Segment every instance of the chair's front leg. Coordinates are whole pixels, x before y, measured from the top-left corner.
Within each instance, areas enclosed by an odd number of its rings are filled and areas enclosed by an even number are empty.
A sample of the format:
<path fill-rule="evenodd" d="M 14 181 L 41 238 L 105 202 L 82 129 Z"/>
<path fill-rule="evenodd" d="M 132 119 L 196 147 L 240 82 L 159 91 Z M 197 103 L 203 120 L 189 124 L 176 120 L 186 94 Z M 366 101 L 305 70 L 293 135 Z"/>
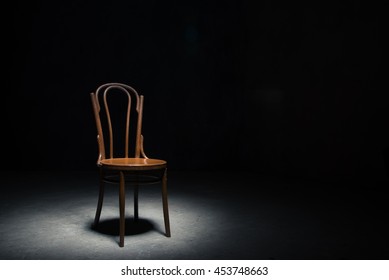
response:
<path fill-rule="evenodd" d="M 120 239 L 119 246 L 122 247 L 124 246 L 125 225 L 125 181 L 123 171 L 120 171 L 119 193 L 119 198 L 120 218 L 120 231 L 119 236 L 120 234 Z"/>
<path fill-rule="evenodd" d="M 164 174 L 162 180 L 162 198 L 163 206 L 164 220 L 166 236 L 169 237 L 171 237 L 170 227 L 169 216 L 168 206 L 167 187 L 167 169 L 165 169 Z"/>

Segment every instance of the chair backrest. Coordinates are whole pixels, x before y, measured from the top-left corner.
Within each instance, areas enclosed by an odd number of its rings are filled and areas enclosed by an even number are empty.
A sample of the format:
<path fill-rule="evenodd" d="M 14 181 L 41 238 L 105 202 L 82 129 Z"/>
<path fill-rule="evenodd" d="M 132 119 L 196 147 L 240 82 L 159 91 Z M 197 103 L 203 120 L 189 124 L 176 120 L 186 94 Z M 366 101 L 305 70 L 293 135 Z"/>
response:
<path fill-rule="evenodd" d="M 107 83 L 98 87 L 96 91 L 91 93 L 91 97 L 97 129 L 97 136 L 99 151 L 98 164 L 101 159 L 118 157 L 116 151 L 125 151 L 120 157 L 134 157 L 138 158 L 141 156 L 145 157 L 143 150 L 142 123 L 143 104 L 144 96 L 138 94 L 136 90 L 130 86 L 119 83 Z M 130 156 L 130 145 L 133 140 L 135 143 L 134 154 Z M 130 137 L 130 133 L 134 130 L 135 137 Z M 120 108 L 124 112 L 123 115 L 119 115 Z M 136 124 L 136 127 L 130 125 L 130 121 Z M 124 132 L 118 131 L 123 129 Z M 115 138 L 120 138 L 119 141 Z"/>

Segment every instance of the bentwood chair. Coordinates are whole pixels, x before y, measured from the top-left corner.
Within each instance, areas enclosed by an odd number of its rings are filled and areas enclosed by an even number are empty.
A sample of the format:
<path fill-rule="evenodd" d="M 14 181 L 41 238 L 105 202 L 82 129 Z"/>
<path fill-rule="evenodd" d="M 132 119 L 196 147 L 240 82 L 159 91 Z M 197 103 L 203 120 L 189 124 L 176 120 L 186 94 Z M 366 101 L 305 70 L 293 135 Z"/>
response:
<path fill-rule="evenodd" d="M 124 246 L 125 226 L 125 189 L 126 183 L 133 185 L 134 191 L 134 221 L 138 221 L 138 187 L 142 184 L 152 184 L 159 183 L 162 187 L 162 205 L 166 237 L 171 237 L 170 229 L 168 208 L 167 185 L 167 164 L 166 160 L 148 158 L 145 153 L 143 148 L 142 119 L 144 96 L 138 94 L 135 89 L 127 85 L 119 83 L 107 83 L 98 87 L 96 91 L 91 93 L 92 104 L 97 128 L 97 136 L 99 153 L 97 163 L 100 176 L 100 187 L 98 201 L 94 223 L 94 227 L 97 227 L 99 222 L 103 203 L 105 183 L 119 184 L 119 211 L 120 215 L 119 232 L 120 239 L 119 244 L 120 248 Z M 122 108 L 124 114 L 119 114 Z M 120 130 L 125 131 L 120 134 Z"/>

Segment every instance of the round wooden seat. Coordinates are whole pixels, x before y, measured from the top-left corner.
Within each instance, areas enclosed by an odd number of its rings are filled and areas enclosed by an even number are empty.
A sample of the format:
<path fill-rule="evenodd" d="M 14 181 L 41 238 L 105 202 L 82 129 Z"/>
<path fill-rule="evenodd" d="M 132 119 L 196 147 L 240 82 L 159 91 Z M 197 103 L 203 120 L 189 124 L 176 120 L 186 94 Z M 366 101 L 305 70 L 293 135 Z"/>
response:
<path fill-rule="evenodd" d="M 104 168 L 116 170 L 148 170 L 165 168 L 167 163 L 166 161 L 158 159 L 142 158 L 112 158 L 110 159 L 104 159 L 99 162 Z"/>

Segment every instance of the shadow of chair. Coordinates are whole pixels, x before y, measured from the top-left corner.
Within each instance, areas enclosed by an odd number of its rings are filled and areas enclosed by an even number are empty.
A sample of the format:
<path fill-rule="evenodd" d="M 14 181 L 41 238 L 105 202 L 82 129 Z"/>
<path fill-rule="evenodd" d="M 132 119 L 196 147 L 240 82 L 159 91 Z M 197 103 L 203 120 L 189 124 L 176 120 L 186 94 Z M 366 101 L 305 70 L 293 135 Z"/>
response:
<path fill-rule="evenodd" d="M 133 185 L 134 191 L 134 221 L 138 221 L 138 194 L 140 185 L 161 183 L 162 189 L 162 204 L 165 229 L 165 233 L 167 237 L 171 237 L 168 208 L 167 183 L 167 164 L 166 160 L 148 158 L 145 153 L 143 147 L 142 123 L 143 105 L 144 99 L 143 95 L 139 95 L 135 89 L 127 85 L 119 83 L 107 83 L 98 87 L 96 91 L 91 93 L 91 97 L 96 124 L 99 155 L 98 156 L 97 164 L 100 176 L 99 181 L 100 185 L 98 201 L 94 223 L 94 227 L 98 226 L 102 209 L 104 194 L 104 183 L 119 184 L 119 211 L 120 215 L 119 230 L 119 246 L 124 247 L 125 223 L 125 187 L 127 183 Z"/>

